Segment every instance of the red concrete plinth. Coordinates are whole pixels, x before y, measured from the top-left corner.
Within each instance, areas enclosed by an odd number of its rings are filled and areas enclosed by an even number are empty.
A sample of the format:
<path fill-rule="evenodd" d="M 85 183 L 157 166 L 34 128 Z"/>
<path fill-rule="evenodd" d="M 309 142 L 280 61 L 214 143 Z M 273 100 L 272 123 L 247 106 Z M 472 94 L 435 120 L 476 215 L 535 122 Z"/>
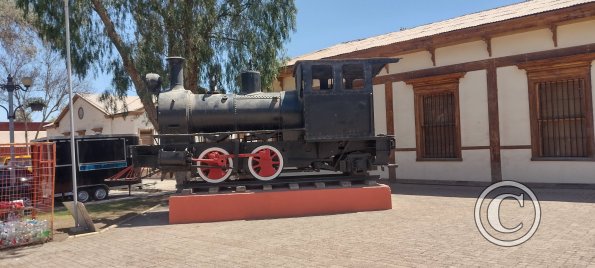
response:
<path fill-rule="evenodd" d="M 355 212 L 383 210 L 392 209 L 390 186 L 382 185 L 366 187 L 315 189 L 294 190 L 215 194 L 204 194 L 173 196 L 169 197 L 169 224 L 211 222 L 237 220 L 263 219 L 320 215 Z"/>

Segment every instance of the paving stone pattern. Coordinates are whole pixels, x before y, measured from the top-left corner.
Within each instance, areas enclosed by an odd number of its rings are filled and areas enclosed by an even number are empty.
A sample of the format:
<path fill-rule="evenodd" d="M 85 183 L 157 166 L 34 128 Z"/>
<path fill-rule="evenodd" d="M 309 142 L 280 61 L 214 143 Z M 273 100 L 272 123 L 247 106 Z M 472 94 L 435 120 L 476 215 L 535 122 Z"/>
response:
<path fill-rule="evenodd" d="M 506 248 L 493 245 L 480 236 L 474 223 L 473 211 L 476 198 L 483 189 L 477 187 L 429 186 L 393 184 L 393 210 L 384 211 L 296 218 L 197 224 L 167 225 L 167 207 L 159 208 L 124 225 L 100 234 L 0 252 L 0 267 L 191 267 L 363 267 L 508 266 L 550 267 L 554 266 L 575 267 L 595 267 L 595 190 L 536 190 L 537 195 L 540 199 L 543 215 L 540 228 L 532 239 L 518 247 Z"/>

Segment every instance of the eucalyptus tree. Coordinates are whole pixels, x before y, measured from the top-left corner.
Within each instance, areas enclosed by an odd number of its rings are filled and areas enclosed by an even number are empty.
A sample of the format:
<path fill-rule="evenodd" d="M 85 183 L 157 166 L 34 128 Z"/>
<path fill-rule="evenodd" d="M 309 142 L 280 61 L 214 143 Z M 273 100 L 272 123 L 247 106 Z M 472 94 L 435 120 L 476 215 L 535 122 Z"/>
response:
<path fill-rule="evenodd" d="M 71 48 L 74 73 L 83 76 L 105 72 L 113 73 L 112 84 L 118 96 L 125 96 L 128 89 L 133 88 L 140 97 L 151 122 L 156 126 L 156 112 L 152 94 L 146 90 L 142 76 L 149 72 L 166 73 L 165 55 L 186 57 L 184 86 L 194 92 L 217 87 L 230 89 L 237 85 L 236 79 L 240 70 L 251 64 L 263 74 L 263 85 L 269 88 L 277 74 L 284 55 L 283 47 L 295 27 L 296 8 L 293 0 L 189 0 L 185 1 L 167 0 L 87 0 L 82 1 L 70 1 Z M 49 41 L 55 49 L 65 54 L 63 1 L 49 0 L 17 0 L 17 5 L 27 14 L 34 14 L 37 18 L 35 25 L 44 39 Z"/>
<path fill-rule="evenodd" d="M 47 122 L 57 115 L 67 103 L 67 99 L 66 67 L 63 59 L 57 52 L 53 51 L 49 44 L 39 38 L 37 29 L 33 26 L 36 16 L 29 16 L 25 20 L 22 10 L 16 8 L 14 1 L 0 1 L 0 83 L 3 83 L 9 74 L 13 76 L 17 82 L 24 77 L 33 77 L 33 84 L 28 91 L 14 91 L 15 106 L 24 108 L 17 109 L 15 113 L 17 122 L 24 122 L 27 128 L 27 122 L 35 119 L 43 122 Z M 75 78 L 73 90 L 78 93 L 88 92 L 88 82 Z M 44 108 L 33 116 L 31 110 L 23 107 L 32 102 L 44 103 Z M 27 142 L 29 140 L 28 131 L 35 131 L 35 135 L 30 138 L 37 138 L 42 128 L 29 129 L 25 134 Z M 0 94 L 0 102 L 8 103 L 8 97 L 3 90 Z"/>

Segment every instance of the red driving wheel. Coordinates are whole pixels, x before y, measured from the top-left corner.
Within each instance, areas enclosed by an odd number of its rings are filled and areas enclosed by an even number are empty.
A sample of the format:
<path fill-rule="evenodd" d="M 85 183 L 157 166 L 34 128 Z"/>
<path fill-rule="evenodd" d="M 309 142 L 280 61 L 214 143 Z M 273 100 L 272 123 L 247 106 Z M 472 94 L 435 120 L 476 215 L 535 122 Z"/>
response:
<path fill-rule="evenodd" d="M 260 180 L 266 181 L 271 180 L 277 177 L 281 172 L 283 168 L 284 163 L 282 155 L 279 150 L 278 150 L 272 146 L 267 145 L 263 145 L 254 149 L 251 153 L 251 155 L 248 159 L 248 167 L 251 174 L 256 178 Z"/>
<path fill-rule="evenodd" d="M 206 181 L 212 183 L 218 183 L 223 181 L 227 179 L 231 174 L 233 167 L 233 162 L 231 158 L 226 156 L 230 155 L 226 150 L 217 147 L 213 147 L 207 149 L 201 153 L 196 161 L 199 166 L 211 166 L 209 167 L 202 167 L 198 168 L 198 173 L 201 178 Z"/>

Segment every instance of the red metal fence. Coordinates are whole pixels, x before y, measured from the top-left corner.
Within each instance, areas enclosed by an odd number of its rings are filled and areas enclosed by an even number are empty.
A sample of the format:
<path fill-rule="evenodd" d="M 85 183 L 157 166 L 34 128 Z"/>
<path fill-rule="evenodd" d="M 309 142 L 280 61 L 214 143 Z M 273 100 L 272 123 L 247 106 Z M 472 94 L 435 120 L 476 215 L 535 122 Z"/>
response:
<path fill-rule="evenodd" d="M 45 242 L 53 238 L 54 187 L 55 177 L 55 143 L 29 143 L 27 144 L 0 144 L 0 249 L 34 243 Z"/>

